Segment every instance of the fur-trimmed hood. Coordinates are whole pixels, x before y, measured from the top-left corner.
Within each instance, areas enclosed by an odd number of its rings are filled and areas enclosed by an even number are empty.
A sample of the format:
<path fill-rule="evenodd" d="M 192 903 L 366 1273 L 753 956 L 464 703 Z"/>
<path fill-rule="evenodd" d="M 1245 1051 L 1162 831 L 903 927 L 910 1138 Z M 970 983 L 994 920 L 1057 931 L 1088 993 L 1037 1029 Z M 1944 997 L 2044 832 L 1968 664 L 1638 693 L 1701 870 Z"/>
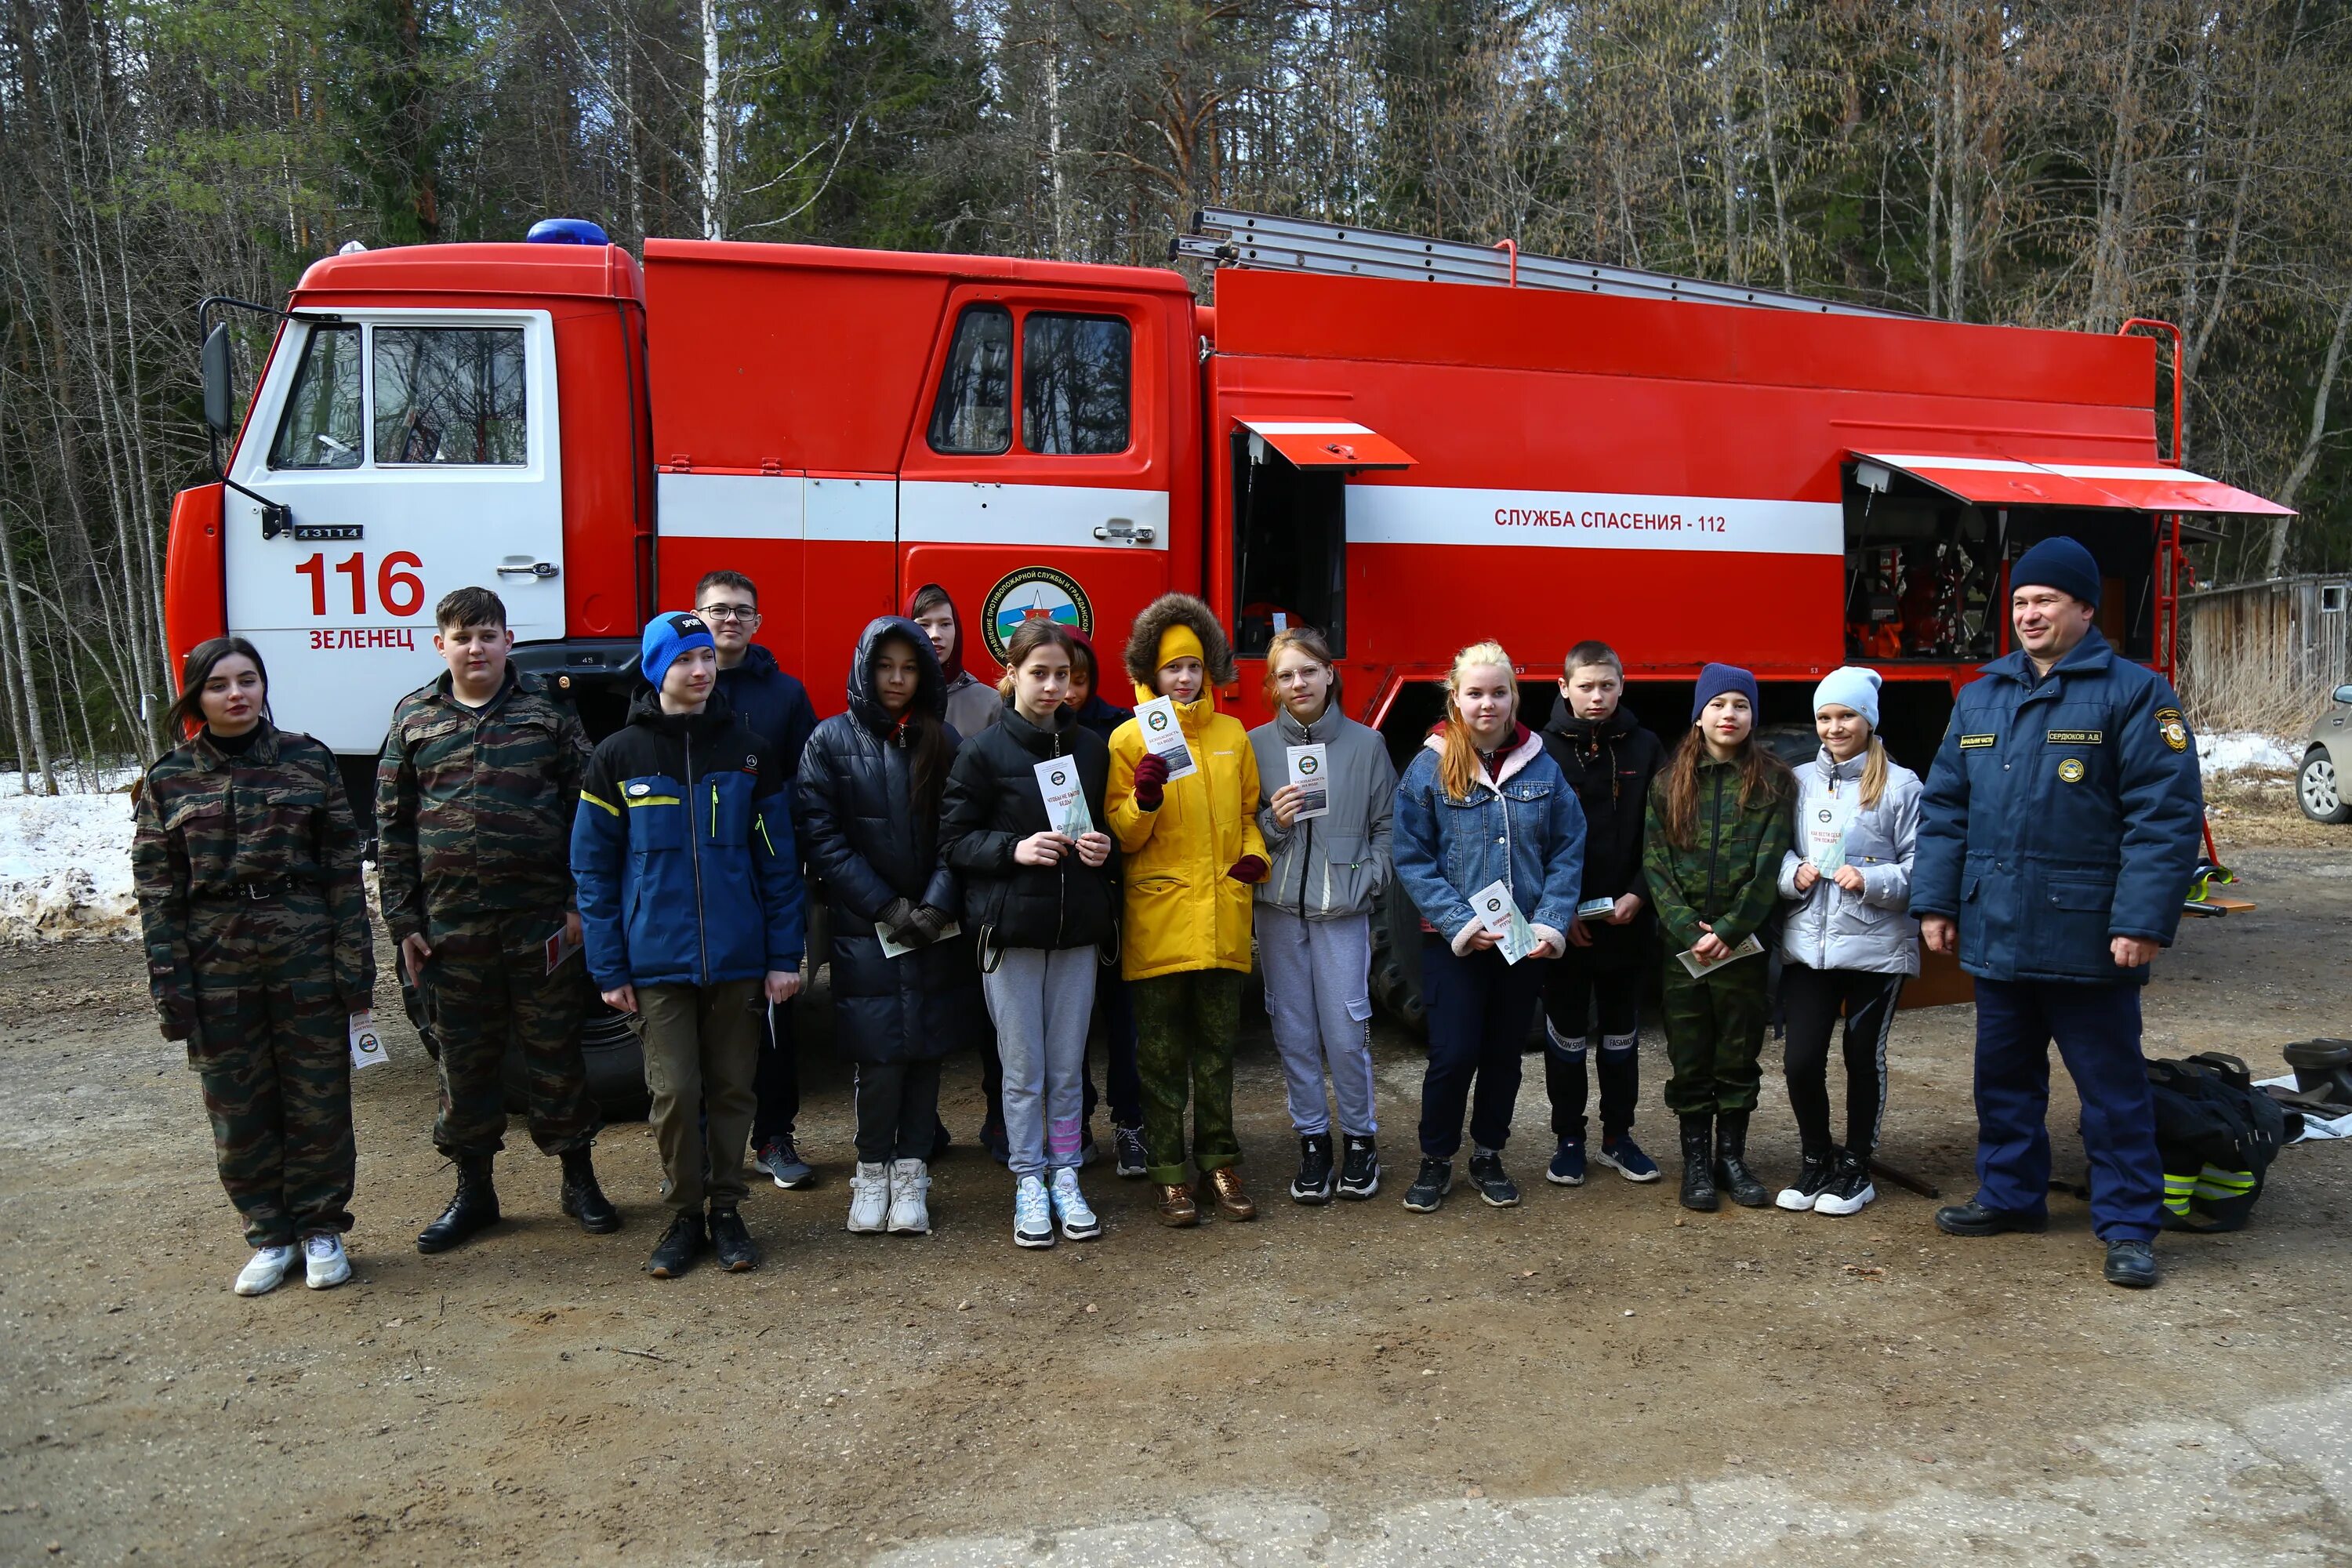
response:
<path fill-rule="evenodd" d="M 1170 627 L 1181 624 L 1188 626 L 1202 642 L 1207 687 L 1230 686 L 1237 678 L 1230 641 L 1208 605 L 1194 595 L 1169 592 L 1154 601 L 1138 616 L 1126 644 L 1123 658 L 1128 676 L 1149 695 L 1156 689 L 1157 656 L 1162 636 Z"/>

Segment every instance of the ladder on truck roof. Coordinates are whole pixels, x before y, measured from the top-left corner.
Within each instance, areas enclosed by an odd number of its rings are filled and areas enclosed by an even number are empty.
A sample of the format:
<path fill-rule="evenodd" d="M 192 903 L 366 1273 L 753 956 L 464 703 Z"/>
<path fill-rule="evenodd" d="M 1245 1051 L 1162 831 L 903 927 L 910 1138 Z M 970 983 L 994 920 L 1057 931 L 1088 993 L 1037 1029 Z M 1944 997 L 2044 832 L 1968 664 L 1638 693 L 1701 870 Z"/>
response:
<path fill-rule="evenodd" d="M 1535 288 L 1653 300 L 1683 300 L 1814 313 L 1916 320 L 1911 313 L 1612 266 L 1520 253 L 1511 241 L 1496 246 L 1428 238 L 1221 207 L 1198 209 L 1191 232 L 1171 241 L 1171 258 L 1197 260 L 1217 266 L 1384 279 Z"/>

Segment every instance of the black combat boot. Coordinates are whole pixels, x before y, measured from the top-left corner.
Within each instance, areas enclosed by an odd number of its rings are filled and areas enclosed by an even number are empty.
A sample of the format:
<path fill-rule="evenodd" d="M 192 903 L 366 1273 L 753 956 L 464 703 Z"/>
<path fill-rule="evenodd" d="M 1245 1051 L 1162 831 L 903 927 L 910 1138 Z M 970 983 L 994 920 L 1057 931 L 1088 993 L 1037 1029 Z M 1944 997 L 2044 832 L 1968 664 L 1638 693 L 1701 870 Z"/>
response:
<path fill-rule="evenodd" d="M 584 1146 L 562 1152 L 562 1181 L 560 1202 L 562 1213 L 576 1219 L 584 1232 L 592 1234 L 609 1234 L 621 1228 L 621 1218 L 614 1205 L 603 1194 L 594 1171 L 589 1146 Z"/>
<path fill-rule="evenodd" d="M 1751 1208 L 1764 1207 L 1771 1199 L 1763 1184 L 1746 1167 L 1744 1147 L 1749 1119 L 1749 1112 L 1720 1112 L 1717 1119 L 1715 1144 L 1717 1157 L 1715 1173 L 1717 1184 L 1736 1205 Z"/>
<path fill-rule="evenodd" d="M 1709 1114 L 1683 1114 L 1679 1119 L 1683 1164 L 1680 1201 L 1684 1207 L 1699 1212 L 1715 1212 L 1720 1205 L 1712 1171 L 1714 1135 L 1713 1119 Z"/>
<path fill-rule="evenodd" d="M 498 1222 L 501 1215 L 492 1182 L 492 1156 L 464 1154 L 457 1156 L 458 1184 L 454 1196 L 441 1215 L 417 1236 L 416 1247 L 420 1253 L 432 1254 L 448 1250 Z"/>

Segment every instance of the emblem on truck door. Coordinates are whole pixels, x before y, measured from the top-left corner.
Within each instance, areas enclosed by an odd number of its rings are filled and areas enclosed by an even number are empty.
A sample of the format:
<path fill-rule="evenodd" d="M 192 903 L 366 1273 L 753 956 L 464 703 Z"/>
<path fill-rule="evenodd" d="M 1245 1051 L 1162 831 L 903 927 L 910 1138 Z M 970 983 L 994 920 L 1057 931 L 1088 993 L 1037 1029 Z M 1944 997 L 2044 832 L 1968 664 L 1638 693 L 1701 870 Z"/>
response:
<path fill-rule="evenodd" d="M 1091 604 L 1082 585 L 1067 574 L 1046 565 L 1020 566 L 1002 578 L 989 590 L 982 606 L 983 637 L 990 654 L 1000 665 L 1003 663 L 1010 637 L 1024 620 L 1044 618 L 1091 637 L 1095 626 Z"/>

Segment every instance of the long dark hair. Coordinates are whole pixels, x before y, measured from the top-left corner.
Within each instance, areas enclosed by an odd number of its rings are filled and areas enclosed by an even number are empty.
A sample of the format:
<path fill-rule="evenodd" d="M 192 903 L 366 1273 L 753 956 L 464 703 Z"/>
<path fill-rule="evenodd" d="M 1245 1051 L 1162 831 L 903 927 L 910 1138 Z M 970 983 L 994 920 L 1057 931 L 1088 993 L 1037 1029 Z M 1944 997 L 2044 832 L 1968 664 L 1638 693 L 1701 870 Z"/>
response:
<path fill-rule="evenodd" d="M 1699 765 L 1709 755 L 1704 735 L 1695 722 L 1674 753 L 1664 777 L 1662 824 L 1671 843 L 1685 850 L 1693 846 L 1698 819 L 1697 782 Z M 1780 806 L 1793 795 L 1794 779 L 1789 769 L 1761 741 L 1752 726 L 1733 763 L 1740 772 L 1738 807 L 1746 811 L 1761 800 Z"/>
<path fill-rule="evenodd" d="M 207 639 L 192 649 L 184 660 L 180 695 L 165 714 L 165 731 L 169 734 L 192 735 L 205 725 L 200 699 L 205 685 L 216 666 L 226 658 L 238 654 L 252 661 L 263 685 L 262 716 L 274 723 L 267 699 L 269 682 L 265 663 L 255 646 L 242 637 L 226 636 Z"/>
<path fill-rule="evenodd" d="M 908 754 L 912 815 L 919 823 L 937 816 L 955 748 L 950 744 L 943 719 L 923 708 L 919 687 L 898 723 Z M 877 657 L 891 641 L 902 642 L 919 663 L 931 651 L 920 634 L 893 629 L 875 640 L 874 656 Z M 866 678 L 871 682 L 870 668 Z"/>

